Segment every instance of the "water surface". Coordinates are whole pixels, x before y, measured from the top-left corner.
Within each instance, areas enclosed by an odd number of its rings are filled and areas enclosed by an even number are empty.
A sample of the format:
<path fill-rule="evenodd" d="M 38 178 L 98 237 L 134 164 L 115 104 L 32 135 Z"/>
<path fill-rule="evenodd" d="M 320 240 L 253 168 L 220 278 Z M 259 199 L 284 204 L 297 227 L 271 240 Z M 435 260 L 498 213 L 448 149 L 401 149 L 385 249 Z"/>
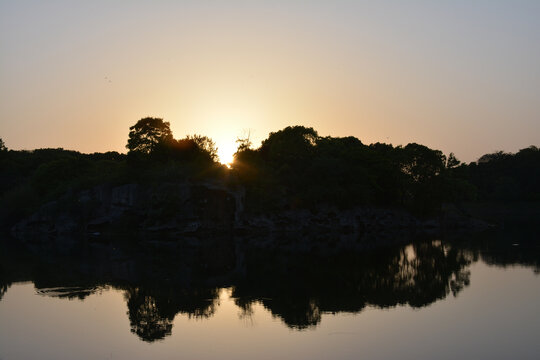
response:
<path fill-rule="evenodd" d="M 540 250 L 532 233 L 509 233 L 494 233 L 450 240 L 424 239 L 398 246 L 367 250 L 332 238 L 308 242 L 301 238 L 273 239 L 182 239 L 178 241 L 103 241 L 71 239 L 39 239 L 16 245 L 4 238 L 0 256 L 0 359 L 169 359 L 173 358 L 204 359 L 359 359 L 461 359 L 537 359 L 540 352 L 540 276 Z"/>

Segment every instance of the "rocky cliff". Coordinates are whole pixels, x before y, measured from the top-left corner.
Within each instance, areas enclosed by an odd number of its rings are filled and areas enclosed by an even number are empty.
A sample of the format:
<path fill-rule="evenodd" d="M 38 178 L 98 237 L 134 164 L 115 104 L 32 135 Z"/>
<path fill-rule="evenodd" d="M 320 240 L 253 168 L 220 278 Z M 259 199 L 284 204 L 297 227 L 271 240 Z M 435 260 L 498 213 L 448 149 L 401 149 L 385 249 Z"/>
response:
<path fill-rule="evenodd" d="M 184 183 L 126 184 L 118 186 L 103 185 L 75 194 L 67 194 L 59 200 L 45 204 L 33 215 L 15 225 L 12 230 L 13 234 L 33 232 L 57 234 L 79 232 L 128 232 L 140 230 L 157 231 L 171 231 L 177 233 L 188 233 L 206 230 L 231 230 L 240 217 L 238 212 L 241 207 L 243 192 L 239 190 L 232 190 L 218 184 L 208 182 L 194 183 L 182 182 Z"/>
<path fill-rule="evenodd" d="M 14 235 L 33 233 L 65 234 L 76 233 L 131 233 L 137 231 L 162 232 L 171 235 L 198 233 L 220 234 L 225 232 L 252 233 L 290 232 L 301 233 L 323 233 L 336 232 L 356 235 L 375 234 L 380 238 L 385 236 L 394 237 L 403 232 L 437 232 L 443 227 L 480 229 L 486 227 L 485 223 L 463 218 L 454 213 L 422 221 L 404 210 L 361 207 L 345 210 L 325 206 L 312 210 L 292 210 L 268 214 L 248 214 L 243 211 L 245 193 L 242 188 L 232 188 L 220 183 L 208 182 L 164 182 L 152 184 L 125 184 L 117 186 L 103 185 L 77 193 L 67 194 L 58 200 L 45 204 L 31 216 L 15 225 L 11 230 Z"/>

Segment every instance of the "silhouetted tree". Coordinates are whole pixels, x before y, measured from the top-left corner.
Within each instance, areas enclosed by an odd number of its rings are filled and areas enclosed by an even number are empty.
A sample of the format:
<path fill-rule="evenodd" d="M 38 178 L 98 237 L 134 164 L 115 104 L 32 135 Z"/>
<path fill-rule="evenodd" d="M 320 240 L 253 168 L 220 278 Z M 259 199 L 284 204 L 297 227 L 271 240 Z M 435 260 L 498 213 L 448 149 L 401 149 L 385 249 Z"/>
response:
<path fill-rule="evenodd" d="M 463 173 L 462 177 L 478 188 L 478 199 L 484 201 L 535 201 L 540 200 L 540 191 L 538 185 L 540 182 L 540 149 L 534 146 L 529 147 L 521 150 L 516 154 L 511 154 L 500 151 L 493 153 L 484 155 L 475 163 L 471 163 Z"/>
<path fill-rule="evenodd" d="M 402 170 L 405 174 L 409 175 L 414 182 L 422 183 L 440 174 L 445 167 L 445 157 L 441 151 L 437 150 L 433 150 L 425 146 L 414 143 L 411 143 L 403 148 L 402 166 Z"/>
<path fill-rule="evenodd" d="M 192 140 L 199 148 L 201 150 L 209 155 L 212 161 L 217 161 L 218 156 L 217 152 L 218 150 L 213 140 L 209 137 L 195 134 L 190 136 L 189 135 L 185 138 L 188 140 Z"/>
<path fill-rule="evenodd" d="M 282 164 L 292 162 L 301 161 L 308 157 L 314 148 L 315 145 L 318 138 L 317 132 L 312 128 L 307 128 L 303 126 L 290 126 L 277 132 L 272 132 L 267 139 L 263 141 L 260 150 L 264 158 L 274 162 L 278 162 Z"/>
<path fill-rule="evenodd" d="M 129 156 L 115 152 L 87 154 L 61 149 L 39 149 L 31 151 L 8 150 L 0 138 L 0 226 L 10 226 L 34 212 L 45 203 L 98 185 L 181 179 L 210 179 L 222 181 L 232 186 L 239 185 L 245 189 L 245 212 L 266 213 L 300 208 L 315 210 L 325 205 L 343 208 L 361 206 L 401 207 L 418 214 L 433 215 L 443 202 L 479 201 L 540 201 L 540 149 L 534 146 L 521 150 L 516 154 L 497 152 L 485 155 L 469 165 L 462 164 L 451 152 L 447 158 L 439 151 L 414 143 L 403 147 L 377 143 L 366 146 L 356 137 L 320 137 L 312 127 L 290 126 L 270 134 L 257 149 L 252 148 L 249 136 L 237 140 L 238 146 L 231 172 L 216 163 L 218 149 L 208 136 L 193 135 L 175 141 L 169 123 L 157 118 L 146 117 L 130 127 L 127 145 Z"/>
<path fill-rule="evenodd" d="M 237 147 L 237 153 L 250 149 L 252 146 L 252 142 L 250 138 L 250 133 L 248 132 L 246 136 L 242 137 L 238 137 L 235 142 L 238 144 Z"/>
<path fill-rule="evenodd" d="M 147 117 L 140 120 L 134 125 L 130 127 L 128 142 L 126 146 L 130 153 L 135 152 L 146 154 L 150 154 L 152 152 L 160 145 L 170 143 L 173 139 L 172 133 L 170 129 L 170 123 L 158 118 Z"/>
<path fill-rule="evenodd" d="M 446 168 L 450 169 L 458 166 L 462 163 L 455 157 L 454 153 L 451 152 L 448 157 L 446 163 Z"/>
<path fill-rule="evenodd" d="M 441 151 L 431 149 L 423 145 L 412 143 L 401 149 L 399 155 L 401 170 L 406 176 L 404 204 L 417 212 L 425 214 L 433 212 L 440 205 L 444 195 L 440 175 L 445 170 L 446 158 Z"/>
<path fill-rule="evenodd" d="M 486 154 L 479 158 L 477 162 L 478 164 L 491 162 L 492 161 L 500 161 L 505 159 L 511 156 L 511 155 L 502 151 L 498 151 L 490 154 Z"/>

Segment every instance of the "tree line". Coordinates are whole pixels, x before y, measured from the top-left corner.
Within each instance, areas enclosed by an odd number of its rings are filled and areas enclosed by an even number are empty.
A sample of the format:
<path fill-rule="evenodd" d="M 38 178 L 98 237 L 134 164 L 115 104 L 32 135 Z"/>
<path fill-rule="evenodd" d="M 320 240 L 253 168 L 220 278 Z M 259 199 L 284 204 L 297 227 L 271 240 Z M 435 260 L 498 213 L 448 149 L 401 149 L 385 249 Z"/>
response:
<path fill-rule="evenodd" d="M 499 152 L 488 154 L 469 164 L 462 163 L 451 153 L 447 156 L 440 151 L 414 142 L 400 147 L 384 143 L 364 144 L 355 137 L 322 137 L 311 127 L 290 126 L 269 135 L 257 149 L 253 147 L 249 137 L 237 140 L 238 148 L 230 169 L 218 163 L 216 144 L 206 136 L 192 135 L 179 139 L 174 139 L 169 123 L 157 118 L 146 117 L 129 128 L 126 154 L 115 152 L 86 154 L 62 149 L 38 149 L 30 151 L 9 150 L 0 138 L 0 219 L 5 226 L 34 211 L 45 202 L 57 199 L 63 195 L 101 184 L 213 180 L 222 182 L 231 187 L 243 187 L 246 192 L 245 210 L 255 213 L 274 212 L 292 209 L 314 209 L 326 205 L 344 208 L 362 205 L 405 208 L 419 215 L 435 214 L 444 202 L 495 201 L 540 201 L 540 149 L 533 145 L 514 154 Z"/>

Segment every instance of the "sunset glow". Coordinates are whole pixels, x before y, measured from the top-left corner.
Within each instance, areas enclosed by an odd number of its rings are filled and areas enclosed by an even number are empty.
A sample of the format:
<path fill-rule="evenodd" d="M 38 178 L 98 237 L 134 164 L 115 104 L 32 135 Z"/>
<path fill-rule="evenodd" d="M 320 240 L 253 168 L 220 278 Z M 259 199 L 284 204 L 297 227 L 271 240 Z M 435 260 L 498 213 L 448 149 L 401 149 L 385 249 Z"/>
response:
<path fill-rule="evenodd" d="M 50 3 L 9 1 L 0 3 L 0 135 L 9 149 L 60 147 L 87 152 L 116 150 L 124 153 L 128 127 L 147 115 L 168 120 L 176 137 L 197 133 L 211 137 L 219 146 L 224 163 L 230 160 L 235 138 L 245 129 L 252 129 L 255 147 L 271 133 L 289 125 L 313 126 L 322 136 L 357 136 L 363 143 L 386 142 L 396 145 L 418 142 L 455 155 L 466 162 L 494 150 L 515 151 L 540 141 L 540 46 L 540 1 L 437 2 L 426 5 L 419 2 L 323 1 L 304 2 L 264 1 L 257 2 L 193 1 L 151 3 L 142 1 L 126 4 L 104 1 L 86 3 L 62 1 Z"/>
<path fill-rule="evenodd" d="M 234 153 L 236 152 L 236 148 L 234 142 L 226 142 L 224 143 L 216 145 L 218 146 L 218 150 L 219 162 L 225 165 L 231 164 L 233 162 L 234 158 Z"/>

